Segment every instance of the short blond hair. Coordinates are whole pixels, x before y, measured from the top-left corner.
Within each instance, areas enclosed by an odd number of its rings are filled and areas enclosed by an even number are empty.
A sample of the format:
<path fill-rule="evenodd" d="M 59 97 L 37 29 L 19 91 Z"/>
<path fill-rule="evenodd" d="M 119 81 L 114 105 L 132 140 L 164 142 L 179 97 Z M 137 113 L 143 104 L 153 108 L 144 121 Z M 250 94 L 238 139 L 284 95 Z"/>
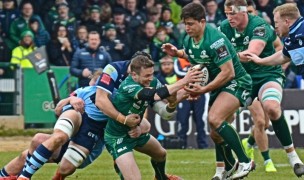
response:
<path fill-rule="evenodd" d="M 278 6 L 273 10 L 273 14 L 278 13 L 279 13 L 280 17 L 283 18 L 288 18 L 296 20 L 297 19 L 301 16 L 299 10 L 296 5 L 297 4 L 291 3 L 288 3 Z"/>

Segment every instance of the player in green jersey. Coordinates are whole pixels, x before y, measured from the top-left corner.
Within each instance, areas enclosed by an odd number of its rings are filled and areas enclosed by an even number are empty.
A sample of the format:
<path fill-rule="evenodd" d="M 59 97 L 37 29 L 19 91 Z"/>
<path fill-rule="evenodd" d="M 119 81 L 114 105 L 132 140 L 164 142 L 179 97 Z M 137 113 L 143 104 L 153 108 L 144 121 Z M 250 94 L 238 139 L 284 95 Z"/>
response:
<path fill-rule="evenodd" d="M 254 159 L 254 145 L 256 141 L 258 146 L 264 159 L 265 171 L 268 172 L 276 172 L 276 169 L 269 155 L 268 141 L 268 137 L 265 131 L 269 126 L 269 120 L 268 116 L 264 112 L 264 111 L 260 102 L 255 99 L 253 103 L 248 109 L 250 110 L 254 124 L 252 128 L 252 132 L 249 137 L 242 140 L 243 145 L 246 152 L 248 156 L 252 159 Z M 244 35 L 237 38 L 233 37 L 231 41 L 236 48 L 236 49 L 240 49 L 247 46 L 249 37 L 245 32 Z M 217 158 L 217 163 L 216 173 L 214 177 L 221 177 L 223 174 L 224 161 L 218 161 L 221 159 Z M 255 6 L 254 2 L 249 0 L 247 3 L 247 9 L 248 13 L 253 15 L 257 15 L 257 11 L 255 10 Z M 282 50 L 282 43 L 277 35 L 273 44 L 276 50 Z M 270 35 L 275 34 L 269 28 L 270 26 L 265 22 L 264 22 Z M 275 38 L 271 36 L 265 37 L 265 41 L 267 41 L 267 37 L 271 37 L 271 39 Z M 227 20 L 224 24 L 228 24 Z M 221 30 L 221 27 L 218 28 Z M 255 38 L 257 37 L 252 36 Z M 215 155 L 218 156 L 218 154 Z"/>
<path fill-rule="evenodd" d="M 209 72 L 210 82 L 205 86 L 201 86 L 197 84 L 192 85 L 193 88 L 188 87 L 184 88 L 193 95 L 197 95 L 209 92 L 211 92 L 209 103 L 210 108 L 208 115 L 208 119 L 211 129 L 211 136 L 218 150 L 224 155 L 228 153 L 230 158 L 225 160 L 227 165 L 226 168 L 228 177 L 236 170 L 237 162 L 233 157 L 231 149 L 234 151 L 238 158 L 239 164 L 234 177 L 239 178 L 247 176 L 255 167 L 254 162 L 247 157 L 243 149 L 239 136 L 233 127 L 227 121 L 240 106 L 246 106 L 251 104 L 250 96 L 251 92 L 251 86 L 252 82 L 250 77 L 242 66 L 233 47 L 227 38 L 216 29 L 206 23 L 204 7 L 200 4 L 196 3 L 190 3 L 183 8 L 181 16 L 185 24 L 187 35 L 184 40 L 184 49 L 179 50 L 171 44 L 164 44 L 163 49 L 168 55 L 182 57 L 188 59 L 192 65 L 200 64 L 204 64 L 207 68 Z"/>
<path fill-rule="evenodd" d="M 182 88 L 187 84 L 191 82 L 196 82 L 200 81 L 201 73 L 195 70 L 188 72 L 184 78 L 172 85 L 162 86 L 160 82 L 153 76 L 154 70 L 154 64 L 152 60 L 146 56 L 138 55 L 131 60 L 130 69 L 130 74 L 120 85 L 116 95 L 113 100 L 113 104 L 125 117 L 129 114 L 138 114 L 142 118 L 146 109 L 149 104 L 153 105 L 153 110 L 159 114 L 163 118 L 165 118 L 172 115 L 177 104 L 175 100 L 168 100 L 168 97 Z M 155 176 L 157 180 L 174 179 L 181 179 L 177 176 L 165 174 L 166 155 L 166 151 L 155 138 L 148 133 L 143 134 L 136 138 L 131 138 L 129 132 L 130 130 L 140 127 L 141 123 L 137 126 L 133 127 L 126 126 L 126 121 L 122 123 L 110 118 L 106 126 L 105 135 L 106 147 L 115 161 L 122 175 L 125 180 L 137 180 L 141 179 L 141 174 L 134 158 L 133 149 L 150 156 L 152 165 L 155 171 Z M 167 105 L 158 100 L 166 98 L 169 102 Z"/>
<path fill-rule="evenodd" d="M 220 29 L 232 43 L 237 52 L 244 67 L 251 77 L 253 81 L 252 99 L 257 98 L 249 109 L 256 118 L 256 120 L 265 120 L 267 116 L 268 116 L 272 123 L 273 128 L 279 140 L 284 147 L 289 159 L 290 164 L 294 169 L 295 175 L 300 176 L 304 174 L 304 166 L 302 162 L 299 158 L 294 148 L 291 135 L 283 113 L 280 106 L 282 98 L 282 88 L 285 78 L 283 74 L 281 66 L 265 66 L 259 65 L 253 62 L 249 62 L 245 54 L 252 53 L 262 57 L 266 57 L 275 53 L 273 43 L 277 37 L 272 27 L 260 17 L 251 15 L 247 13 L 247 4 L 245 0 L 225 0 L 225 12 L 228 19 L 221 23 Z M 266 140 L 263 125 L 268 124 L 264 122 L 260 124 L 261 126 L 256 127 L 255 135 L 260 135 L 260 139 Z M 262 154 L 265 160 L 266 167 L 271 162 L 267 148 Z M 262 114 L 258 109 L 261 105 L 266 115 L 257 117 L 257 115 Z M 264 145 L 268 145 L 266 143 L 258 144 L 260 148 Z"/>

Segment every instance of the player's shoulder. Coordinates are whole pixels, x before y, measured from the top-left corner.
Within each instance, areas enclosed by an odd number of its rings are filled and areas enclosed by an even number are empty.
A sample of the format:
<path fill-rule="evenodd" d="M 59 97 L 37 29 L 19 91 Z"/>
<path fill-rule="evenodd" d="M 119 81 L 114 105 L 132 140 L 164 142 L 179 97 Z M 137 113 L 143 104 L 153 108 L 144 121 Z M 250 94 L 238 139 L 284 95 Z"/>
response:
<path fill-rule="evenodd" d="M 258 27 L 264 27 L 271 28 L 271 25 L 268 23 L 262 18 L 258 16 L 254 15 L 249 15 L 249 21 L 248 26 L 250 29 L 254 29 Z"/>

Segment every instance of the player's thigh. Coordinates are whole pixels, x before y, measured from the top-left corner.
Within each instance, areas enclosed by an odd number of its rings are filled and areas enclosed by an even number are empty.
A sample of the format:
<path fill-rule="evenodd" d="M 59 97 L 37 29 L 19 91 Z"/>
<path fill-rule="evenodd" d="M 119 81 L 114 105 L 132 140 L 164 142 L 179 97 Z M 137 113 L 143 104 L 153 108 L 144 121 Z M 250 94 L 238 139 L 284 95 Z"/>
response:
<path fill-rule="evenodd" d="M 209 118 L 208 117 L 209 121 L 216 120 L 225 120 L 229 117 L 240 107 L 240 103 L 238 99 L 238 98 L 231 94 L 223 91 L 219 94 L 214 102 L 211 107 L 208 114 Z"/>
<path fill-rule="evenodd" d="M 81 125 L 82 121 L 82 115 L 78 112 L 72 109 L 71 109 L 64 111 L 60 116 L 57 121 L 53 130 L 58 129 L 64 132 L 70 136 L 70 137 L 77 133 L 78 130 Z"/>
<path fill-rule="evenodd" d="M 149 139 L 144 145 L 140 146 L 136 146 L 135 149 L 136 150 L 140 152 L 148 155 L 154 159 L 163 160 L 165 159 L 166 154 L 166 150 L 164 149 L 156 138 L 150 135 L 150 137 Z"/>
<path fill-rule="evenodd" d="M 127 152 L 118 157 L 115 161 L 117 165 L 125 180 L 139 180 L 141 179 L 141 175 L 139 169 L 135 160 L 135 158 L 133 152 Z"/>

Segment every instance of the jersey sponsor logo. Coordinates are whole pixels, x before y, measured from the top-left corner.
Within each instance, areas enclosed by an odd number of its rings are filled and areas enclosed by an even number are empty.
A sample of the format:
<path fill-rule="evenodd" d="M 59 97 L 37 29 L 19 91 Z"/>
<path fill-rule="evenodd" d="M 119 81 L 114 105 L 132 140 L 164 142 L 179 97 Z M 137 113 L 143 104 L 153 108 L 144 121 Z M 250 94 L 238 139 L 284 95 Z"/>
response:
<path fill-rule="evenodd" d="M 102 60 L 104 59 L 104 55 L 103 54 L 99 54 L 99 59 Z"/>
<path fill-rule="evenodd" d="M 299 40 L 299 45 L 302 46 L 303 44 L 302 40 L 300 38 Z"/>
<path fill-rule="evenodd" d="M 100 79 L 100 83 L 101 82 L 108 85 L 110 84 L 111 78 L 108 74 L 102 74 L 102 78 Z"/>
<path fill-rule="evenodd" d="M 222 59 L 228 56 L 229 54 L 227 49 L 225 45 L 223 45 L 217 49 L 216 50 L 217 53 L 219 57 L 219 59 Z"/>
<path fill-rule="evenodd" d="M 117 70 L 115 69 L 116 68 L 111 65 L 107 65 L 104 69 L 103 72 L 109 74 L 114 73 L 112 72 L 117 72 Z"/>
<path fill-rule="evenodd" d="M 213 49 L 219 47 L 224 44 L 224 38 L 222 38 L 216 41 L 212 44 L 211 44 L 210 48 Z"/>
<path fill-rule="evenodd" d="M 266 31 L 265 27 L 261 26 L 256 28 L 255 28 L 253 33 L 255 36 L 264 37 L 266 35 Z"/>
<path fill-rule="evenodd" d="M 226 87 L 226 89 L 230 89 L 231 91 L 235 91 L 235 87 L 237 86 L 237 82 L 234 80 L 232 80 L 230 85 Z"/>
<path fill-rule="evenodd" d="M 118 149 L 117 152 L 119 153 L 125 150 L 127 150 L 127 147 L 125 146 L 123 147 Z"/>

